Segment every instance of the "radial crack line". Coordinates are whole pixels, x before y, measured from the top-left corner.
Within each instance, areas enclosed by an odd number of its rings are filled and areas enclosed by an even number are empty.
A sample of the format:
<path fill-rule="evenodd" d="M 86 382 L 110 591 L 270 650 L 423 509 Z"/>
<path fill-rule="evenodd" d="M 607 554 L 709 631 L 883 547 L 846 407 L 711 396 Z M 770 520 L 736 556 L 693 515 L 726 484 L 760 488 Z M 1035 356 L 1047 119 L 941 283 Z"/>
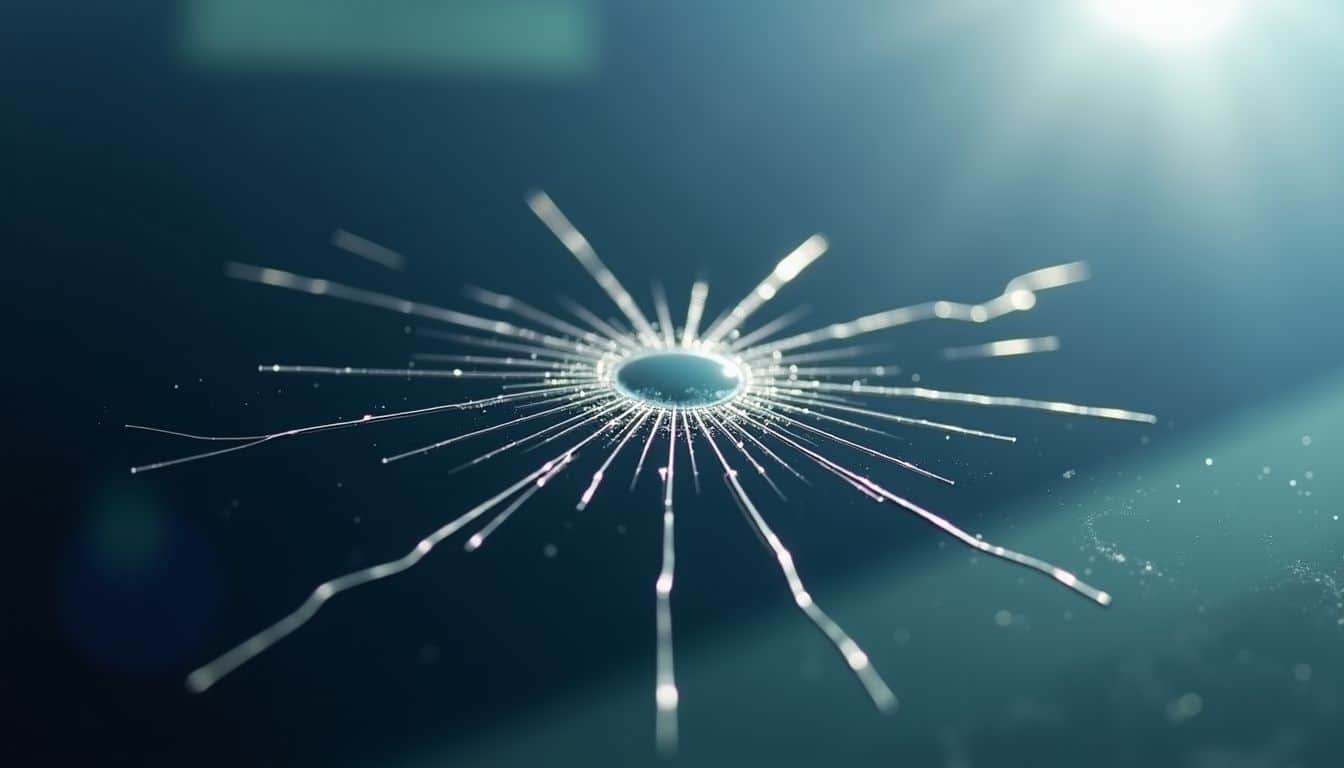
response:
<path fill-rule="evenodd" d="M 815 418 L 873 434 L 881 435 L 887 437 L 895 437 L 889 433 L 851 420 L 817 412 L 805 407 L 795 406 L 776 398 L 776 394 L 768 389 L 764 392 L 758 391 L 748 395 L 759 401 L 767 403 L 773 407 L 794 412 L 805 413 Z"/>
<path fill-rule="evenodd" d="M 576 511 L 583 511 L 591 501 L 603 479 L 606 471 L 631 438 L 648 419 L 650 411 L 646 408 L 639 417 L 631 422 L 630 426 L 620 437 L 619 442 L 593 475 L 589 485 L 582 495 L 576 507 Z"/>
<path fill-rule="evenodd" d="M 799 428 L 818 435 L 876 458 L 880 458 L 916 474 L 951 485 L 956 484 L 953 480 L 908 461 L 885 453 L 798 420 L 786 415 L 772 412 L 752 402 L 744 401 L 743 405 L 761 412 L 771 413 L 773 416 Z M 774 402 L 775 407 L 790 407 Z M 823 416 L 814 412 L 807 412 L 813 416 Z"/>
<path fill-rule="evenodd" d="M 678 412 L 674 409 L 671 415 L 667 465 L 662 473 L 664 486 L 662 562 L 655 586 L 657 647 L 656 653 L 655 692 L 656 713 L 655 726 L 656 743 L 660 752 L 666 756 L 676 753 L 678 738 L 678 716 L 679 693 L 675 679 L 670 598 L 674 584 L 675 566 L 674 527 L 675 523 L 673 499 L 675 453 Z"/>
<path fill-rule="evenodd" d="M 855 366 L 824 366 L 800 367 L 795 364 L 788 365 L 772 365 L 764 370 L 764 374 L 775 375 L 787 375 L 792 378 L 799 376 L 852 376 L 875 377 L 894 377 L 903 372 L 899 366 L 886 364 Z"/>
<path fill-rule="evenodd" d="M 942 358 L 949 361 L 961 361 L 978 359 L 1028 355 L 1056 351 L 1060 349 L 1060 340 L 1058 336 L 1052 336 L 1005 339 L 974 345 L 944 348 L 939 352 Z"/>
<path fill-rule="evenodd" d="M 941 319 L 982 323 L 1014 312 L 1031 310 L 1036 304 L 1036 292 L 1084 281 L 1090 276 L 1086 262 L 1080 261 L 1043 268 L 1018 276 L 1009 281 L 1000 295 L 982 303 L 968 304 L 944 300 L 932 301 L 869 314 L 847 322 L 836 323 L 819 329 L 784 338 L 759 347 L 755 352 L 769 352 L 796 348 L 830 340 L 841 339 L 929 319 Z"/>
<path fill-rule="evenodd" d="M 592 374 L 555 376 L 549 379 L 547 383 L 551 386 L 558 388 L 570 386 L 576 386 L 590 388 L 601 386 L 604 381 L 603 377 Z M 500 385 L 500 389 L 505 391 L 524 388 L 535 384 L 535 382 L 526 382 Z"/>
<path fill-rule="evenodd" d="M 942 517 L 868 480 L 868 485 L 886 498 L 956 538 L 968 546 L 990 555 L 1037 571 L 1053 578 L 1068 588 L 1085 596 L 1103 606 L 1109 605 L 1112 601 L 1111 595 L 1084 582 L 1071 572 L 1039 558 L 995 545 L 969 533 Z"/>
<path fill-rule="evenodd" d="M 609 423 L 613 425 L 617 424 L 627 417 L 639 410 L 640 406 L 636 404 L 630 404 L 628 400 L 621 398 L 613 398 L 612 406 L 594 412 L 594 418 L 599 417 L 608 411 L 622 405 L 629 405 L 612 417 Z M 542 440 L 536 446 L 530 447 L 527 451 L 535 450 L 558 439 L 564 435 L 572 431 L 585 422 L 565 428 Z M 527 439 L 539 437 L 541 432 Z"/>
<path fill-rule="evenodd" d="M 472 380 L 493 380 L 514 379 L 544 381 L 553 377 L 551 373 L 512 371 L 489 371 L 454 369 L 388 368 L 377 368 L 341 366 L 300 365 L 280 364 L 263 364 L 258 366 L 258 371 L 266 373 L 372 377 L 413 378 L 438 378 Z"/>
<path fill-rule="evenodd" d="M 807 440 L 803 437 L 781 425 L 770 427 L 751 415 L 733 406 L 729 406 L 732 413 L 744 421 L 755 426 L 765 434 L 769 434 L 778 437 L 779 432 L 801 441 Z M 861 494 L 879 503 L 885 501 L 882 497 L 830 464 L 820 462 L 814 457 L 809 456 L 810 459 L 827 471 L 834 474 Z"/>
<path fill-rule="evenodd" d="M 722 421 L 711 412 L 705 411 L 705 417 L 718 428 L 728 441 L 732 443 L 753 468 L 765 483 L 778 495 L 780 499 L 786 501 L 787 497 L 769 475 L 766 469 L 746 448 L 743 442 L 733 437 L 733 433 L 729 431 Z"/>
<path fill-rule="evenodd" d="M 541 476 L 516 499 L 477 532 L 470 537 L 464 546 L 465 551 L 472 552 L 480 548 L 485 542 L 486 538 L 499 528 L 524 504 L 537 492 L 568 466 L 572 462 L 562 461 L 555 465 L 550 472 Z M 606 431 L 617 422 L 613 420 L 599 428 L 599 434 Z"/>
<path fill-rule="evenodd" d="M 531 355 L 568 361 L 580 361 L 594 362 L 602 360 L 606 353 L 600 353 L 579 342 L 574 342 L 567 351 L 533 344 L 525 344 L 466 334 L 445 332 L 429 328 L 418 327 L 414 329 L 415 335 L 443 341 L 451 341 L 476 347 L 509 351 L 525 352 Z"/>
<path fill-rule="evenodd" d="M 343 229 L 336 229 L 331 236 L 331 245 L 350 254 L 358 256 L 388 269 L 399 271 L 404 269 L 406 260 L 404 255 L 398 252 Z"/>
<path fill-rule="evenodd" d="M 486 538 L 500 527 L 543 486 L 539 478 L 538 482 L 532 484 L 521 494 L 478 531 L 468 538 L 463 549 L 468 552 L 473 552 L 480 548 L 485 542 Z M 552 471 L 547 477 L 554 477 L 564 465 L 564 463 Z"/>
<path fill-rule="evenodd" d="M 515 439 L 455 467 L 450 470 L 450 475 L 482 463 L 494 457 L 563 427 L 566 428 L 534 447 L 538 447 L 576 428 L 599 418 L 623 404 L 621 399 L 612 397 L 608 400 L 600 400 L 595 405 L 602 406 L 595 410 L 585 411 L 522 437 Z"/>
<path fill-rule="evenodd" d="M 571 362 L 514 357 L 510 356 L 472 355 L 417 352 L 410 356 L 412 360 L 439 363 L 462 363 L 472 365 L 482 364 L 535 369 L 549 371 L 555 373 L 571 373 L 581 371 L 592 371 L 591 364 L 586 362 Z"/>
<path fill-rule="evenodd" d="M 747 349 L 752 345 L 795 323 L 809 312 L 808 307 L 798 307 L 770 321 L 733 341 L 727 345 L 728 349 L 734 352 Z"/>
<path fill-rule="evenodd" d="M 572 341 L 499 320 L 494 320 L 342 284 L 324 279 L 313 278 L 278 269 L 233 262 L 229 262 L 225 269 L 226 275 L 231 278 L 318 296 L 325 296 L 408 315 L 412 315 L 501 335 L 525 339 L 564 349 L 573 345 Z"/>
<path fill-rule="evenodd" d="M 909 398 L 979 406 L 1020 408 L 1099 418 L 1155 424 L 1158 418 L 1152 414 L 1111 407 L 1088 406 L 1065 402 L 1006 396 L 1000 396 L 941 390 L 919 387 L 902 387 L 867 385 L 856 383 L 846 385 L 815 381 L 806 383 L 801 387 L 827 392 L 845 392 L 867 395 Z"/>
<path fill-rule="evenodd" d="M 590 394 L 600 392 L 600 386 L 593 381 L 570 385 L 556 386 L 556 389 L 565 392 L 564 396 L 573 399 L 578 399 Z M 515 405 L 514 409 L 519 412 L 547 405 L 549 401 L 545 400 L 539 400 Z M 502 385 L 500 390 L 507 390 L 516 385 Z"/>
<path fill-rule="evenodd" d="M 575 257 L 619 308 L 646 343 L 658 338 L 648 320 L 632 297 L 616 277 L 598 256 L 586 238 L 578 231 L 544 191 L 538 190 L 527 196 L 527 204 L 534 213 Z"/>
<path fill-rule="evenodd" d="M 720 321 L 707 330 L 703 340 L 706 345 L 713 345 L 730 334 L 763 305 L 774 297 L 783 286 L 794 279 L 813 262 L 827 251 L 829 245 L 827 240 L 822 234 L 813 234 L 780 260 L 770 274 L 749 293 Z"/>
<path fill-rule="evenodd" d="M 269 441 L 316 432 L 362 426 L 386 421 L 410 418 L 441 412 L 491 406 L 499 403 L 539 397 L 554 394 L 549 388 L 508 394 L 494 395 L 490 397 L 378 415 L 366 415 L 360 418 L 289 429 L 264 435 L 235 436 L 206 436 L 135 424 L 123 425 L 127 429 L 150 432 L 203 441 L 246 441 L 246 444 L 138 466 L 130 469 L 132 474 L 153 470 L 238 451 Z"/>
<path fill-rule="evenodd" d="M 683 434 L 688 452 L 692 472 L 693 486 L 697 497 L 701 494 L 700 475 L 692 437 L 692 430 L 688 429 L 683 429 Z M 683 414 L 683 428 L 687 420 Z"/>
<path fill-rule="evenodd" d="M 564 334 L 570 335 L 588 342 L 599 340 L 615 345 L 616 341 L 578 327 L 552 314 L 539 309 L 515 297 L 475 286 L 467 286 L 464 290 L 467 296 L 481 303 L 499 310 L 512 313 Z"/>
<path fill-rule="evenodd" d="M 980 430 L 937 421 L 903 416 L 865 408 L 810 398 L 774 393 L 773 397 L 818 407 L 882 419 L 907 426 L 919 427 L 968 436 L 995 440 L 1012 443 L 1016 442 L 1017 438 L 1013 436 Z"/>
<path fill-rule="evenodd" d="M 642 450 L 634 472 L 630 486 L 631 492 L 635 488 L 651 446 L 664 416 L 665 411 L 659 410 Z"/>
<path fill-rule="evenodd" d="M 414 566 L 437 545 L 531 483 L 550 472 L 557 462 L 569 462 L 580 449 L 606 430 L 604 426 L 504 490 L 437 529 L 418 542 L 414 548 L 400 558 L 357 570 L 318 585 L 298 608 L 237 646 L 192 672 L 186 682 L 188 689 L 198 693 L 207 690 L 221 679 L 269 648 L 310 620 L 329 599 L 347 590 L 400 573 Z"/>
<path fill-rule="evenodd" d="M 661 283 L 653 283 L 652 290 L 656 315 L 660 327 L 662 347 L 670 348 L 676 345 L 672 319 L 666 293 Z"/>
<path fill-rule="evenodd" d="M 766 431 L 787 444 L 871 490 L 882 498 L 894 503 L 919 517 L 972 548 L 997 558 L 1026 567 L 1049 576 L 1067 588 L 1103 606 L 1109 605 L 1112 601 L 1111 595 L 1084 582 L 1073 573 L 1039 558 L 992 544 L 977 536 L 971 534 L 944 518 L 892 492 L 863 475 L 842 466 L 765 425 L 759 426 Z"/>
<path fill-rule="evenodd" d="M 572 409 L 605 397 L 605 393 L 597 393 L 534 413 L 512 419 L 438 441 L 410 450 L 381 458 L 381 463 L 386 464 L 414 456 L 424 454 L 451 444 L 512 426 Z"/>
<path fill-rule="evenodd" d="M 826 402 L 857 406 L 863 405 L 861 401 L 831 394 L 825 394 L 814 391 L 807 391 L 775 382 L 770 382 L 769 387 L 777 393 L 782 393 L 794 396 L 798 398 L 805 398 L 809 401 Z"/>
<path fill-rule="evenodd" d="M 681 342 L 681 347 L 690 347 L 698 340 L 697 336 L 707 299 L 709 288 L 708 282 L 701 280 L 696 280 L 692 285 L 688 302 L 687 319 L 682 331 Z"/>
<path fill-rule="evenodd" d="M 897 699 L 870 661 L 869 657 L 853 639 L 815 603 L 797 571 L 791 554 L 760 513 L 741 485 L 736 470 L 732 468 L 697 414 L 700 430 L 723 466 L 726 480 L 734 497 L 747 513 L 750 522 L 772 551 L 791 591 L 796 605 L 818 629 L 822 631 L 838 650 L 879 711 L 888 712 L 896 709 Z"/>
<path fill-rule="evenodd" d="M 743 427 L 732 418 L 724 418 L 724 424 L 733 431 L 754 444 L 764 453 L 803 483 L 810 486 L 811 482 L 795 468 L 789 464 L 772 449 L 767 446 L 748 430 Z"/>
<path fill-rule="evenodd" d="M 759 365 L 760 361 L 769 360 L 771 365 L 789 365 L 856 358 L 882 348 L 877 345 L 867 345 L 854 345 L 795 354 L 785 355 L 778 350 L 757 352 L 761 347 L 743 351 L 743 361 L 752 366 Z"/>
<path fill-rule="evenodd" d="M 616 327 L 611 323 L 599 317 L 585 307 L 565 297 L 561 297 L 558 301 L 577 317 L 590 325 L 603 335 L 617 340 L 619 344 L 632 352 L 643 350 L 641 342 L 628 332 Z"/>

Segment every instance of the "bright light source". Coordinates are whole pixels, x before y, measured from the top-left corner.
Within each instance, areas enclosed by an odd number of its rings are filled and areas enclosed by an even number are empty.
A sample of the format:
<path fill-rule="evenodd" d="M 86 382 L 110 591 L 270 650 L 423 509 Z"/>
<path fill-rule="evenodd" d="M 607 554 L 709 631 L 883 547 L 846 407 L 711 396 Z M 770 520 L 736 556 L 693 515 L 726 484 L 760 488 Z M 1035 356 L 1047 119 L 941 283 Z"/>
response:
<path fill-rule="evenodd" d="M 1164 48 L 1187 48 L 1214 41 L 1227 33 L 1241 15 L 1243 0 L 1093 0 L 1092 4 L 1098 16 L 1120 31 L 1134 36 L 1147 43 Z"/>

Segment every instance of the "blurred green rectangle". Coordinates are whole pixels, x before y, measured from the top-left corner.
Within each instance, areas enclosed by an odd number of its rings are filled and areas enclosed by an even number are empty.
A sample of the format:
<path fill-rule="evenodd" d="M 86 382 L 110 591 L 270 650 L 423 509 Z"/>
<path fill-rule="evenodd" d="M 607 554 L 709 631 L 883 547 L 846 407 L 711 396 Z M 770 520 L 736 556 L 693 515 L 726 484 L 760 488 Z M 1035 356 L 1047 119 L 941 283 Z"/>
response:
<path fill-rule="evenodd" d="M 193 64 L 214 69 L 348 73 L 437 73 L 551 79 L 578 78 L 593 72 L 597 63 L 597 34 L 590 0 L 342 0 L 336 3 L 307 0 L 185 0 L 181 46 L 183 57 Z"/>

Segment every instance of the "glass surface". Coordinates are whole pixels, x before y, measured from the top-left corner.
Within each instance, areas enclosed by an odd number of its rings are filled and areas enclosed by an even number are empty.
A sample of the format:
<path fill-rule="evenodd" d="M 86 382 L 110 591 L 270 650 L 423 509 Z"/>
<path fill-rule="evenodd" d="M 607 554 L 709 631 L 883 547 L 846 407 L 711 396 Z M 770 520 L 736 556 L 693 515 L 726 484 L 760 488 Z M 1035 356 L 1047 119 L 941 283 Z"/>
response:
<path fill-rule="evenodd" d="M 133 2 L 8 2 L 0 13 L 0 142 L 5 152 L 6 503 L 11 595 L 4 627 L 6 700 L 21 702 L 14 764 L 174 766 L 1117 766 L 1336 768 L 1344 751 L 1344 258 L 1344 7 L 1336 1 L 982 0 L 601 2 L 597 0 L 160 0 Z M 701 333 L 759 299 L 736 341 L 770 326 L 750 347 L 822 330 L 827 344 L 750 359 L 752 386 L 774 387 L 772 433 L 721 434 L 715 421 L 678 420 L 676 442 L 589 396 L 612 379 L 578 375 L 630 348 L 597 337 L 684 329 L 699 296 Z M 434 532 L 541 470 L 405 571 L 334 596 L 303 626 L 202 694 L 186 689 L 187 674 L 303 604 L 326 579 L 403 557 Z M 657 756 L 655 722 L 665 483 L 674 456 L 676 575 L 670 598 L 680 721 L 678 760 Z M 701 359 L 647 359 L 616 375 L 667 404 L 720 396 L 731 383 Z M 1052 579 L 970 547 L 864 484 L 871 481 L 989 542 L 1046 559 L 1114 597 L 1104 608 Z M 341 424 L 134 476 L 129 467 L 242 444 L 126 429 L 130 423 L 230 439 Z M 1154 424 L 964 398 L 920 397 L 932 390 L 1153 413 Z M 1013 278 L 1080 260 L 1091 279 L 1036 291 Z M 799 608 L 815 602 L 863 648 L 847 657 Z M 850 666 L 867 659 L 900 703 L 881 713 Z M 543 189 L 581 235 L 559 238 L 528 204 Z M 592 253 L 658 329 L 633 324 Z M 495 399 L 556 385 L 546 402 Z M 499 347 L 501 326 L 532 331 Z M 802 603 L 781 562 L 807 584 Z"/>

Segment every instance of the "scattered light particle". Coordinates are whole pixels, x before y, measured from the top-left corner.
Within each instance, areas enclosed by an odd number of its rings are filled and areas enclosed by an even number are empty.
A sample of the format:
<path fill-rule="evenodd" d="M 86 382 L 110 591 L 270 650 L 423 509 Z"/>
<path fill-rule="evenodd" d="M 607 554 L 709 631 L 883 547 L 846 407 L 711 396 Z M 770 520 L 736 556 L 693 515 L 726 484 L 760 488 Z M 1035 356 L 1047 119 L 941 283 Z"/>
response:
<path fill-rule="evenodd" d="M 1196 716 L 1202 712 L 1203 706 L 1203 700 L 1199 694 L 1191 692 L 1182 695 L 1167 704 L 1167 714 L 1170 721 L 1175 724 Z"/>

